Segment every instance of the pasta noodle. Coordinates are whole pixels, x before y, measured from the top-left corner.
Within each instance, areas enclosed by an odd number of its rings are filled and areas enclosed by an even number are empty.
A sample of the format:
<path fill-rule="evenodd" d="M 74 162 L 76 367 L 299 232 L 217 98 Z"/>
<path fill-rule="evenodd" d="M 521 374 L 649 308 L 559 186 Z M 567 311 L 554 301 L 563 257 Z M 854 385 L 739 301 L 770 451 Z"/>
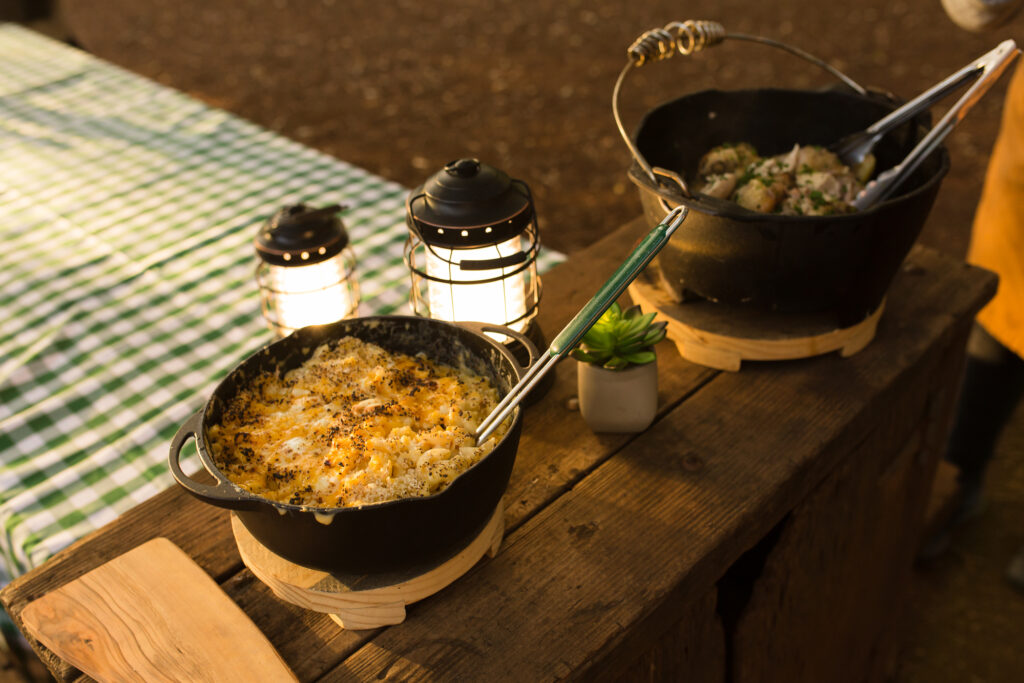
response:
<path fill-rule="evenodd" d="M 225 410 L 221 423 L 208 429 L 214 461 L 230 480 L 246 490 L 275 501 L 315 507 L 356 506 L 436 493 L 491 451 L 507 430 L 504 424 L 483 444 L 476 444 L 473 432 L 497 403 L 498 392 L 489 381 L 466 368 L 456 368 L 435 362 L 422 355 L 395 353 L 349 336 L 319 347 L 307 361 L 280 377 L 270 373 L 234 397 Z"/>

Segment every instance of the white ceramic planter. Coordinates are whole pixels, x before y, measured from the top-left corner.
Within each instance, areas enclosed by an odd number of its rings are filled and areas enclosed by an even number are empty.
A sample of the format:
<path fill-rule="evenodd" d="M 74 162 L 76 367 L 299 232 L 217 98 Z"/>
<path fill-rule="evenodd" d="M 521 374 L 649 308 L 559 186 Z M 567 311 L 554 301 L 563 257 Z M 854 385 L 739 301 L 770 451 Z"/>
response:
<path fill-rule="evenodd" d="M 623 371 L 613 371 L 582 362 L 577 362 L 579 408 L 584 419 L 594 432 L 615 432 L 619 433 L 644 431 L 651 423 L 657 412 L 657 366 L 656 361 L 649 364 L 632 367 Z"/>

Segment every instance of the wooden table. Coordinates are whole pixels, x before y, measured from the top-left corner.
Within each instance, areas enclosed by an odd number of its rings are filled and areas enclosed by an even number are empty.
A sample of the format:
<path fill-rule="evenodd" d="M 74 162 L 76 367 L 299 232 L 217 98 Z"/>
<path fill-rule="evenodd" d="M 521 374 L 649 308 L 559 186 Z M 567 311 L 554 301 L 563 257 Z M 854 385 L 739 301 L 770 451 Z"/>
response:
<path fill-rule="evenodd" d="M 670 343 L 659 347 L 660 417 L 651 428 L 639 435 L 594 435 L 567 405 L 575 392 L 575 361 L 561 362 L 553 389 L 527 412 L 523 437 L 506 500 L 506 534 L 502 549 L 445 590 L 411 607 L 405 624 L 368 631 L 343 631 L 326 616 L 282 603 L 244 567 L 231 537 L 228 512 L 199 503 L 177 488 L 168 489 L 9 585 L 0 595 L 15 621 L 26 603 L 152 537 L 166 536 L 193 557 L 251 617 L 302 680 L 401 679 L 420 677 L 448 680 L 544 680 L 564 677 L 687 680 L 862 680 L 879 678 L 894 655 L 898 608 L 906 586 L 934 473 L 946 438 L 971 319 L 996 288 L 994 275 L 916 247 L 894 282 L 876 339 L 862 352 L 844 360 L 835 354 L 799 361 L 747 364 L 739 374 L 715 371 L 682 361 Z M 541 325 L 550 334 L 558 330 L 612 272 L 645 226 L 635 221 L 576 255 L 546 277 Z M 34 643 L 58 679 L 81 675 Z"/>

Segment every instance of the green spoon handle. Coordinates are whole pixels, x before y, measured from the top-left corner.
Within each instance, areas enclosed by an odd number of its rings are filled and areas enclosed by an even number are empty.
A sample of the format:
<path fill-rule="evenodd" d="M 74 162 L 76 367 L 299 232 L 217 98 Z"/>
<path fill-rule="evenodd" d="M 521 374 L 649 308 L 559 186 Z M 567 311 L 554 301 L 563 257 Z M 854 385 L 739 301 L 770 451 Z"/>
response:
<path fill-rule="evenodd" d="M 548 353 L 553 356 L 563 356 L 574 347 L 597 320 L 625 290 L 665 245 L 689 212 L 685 207 L 679 206 L 671 210 L 659 225 L 655 226 L 643 239 L 599 290 L 556 337 L 548 348 Z"/>

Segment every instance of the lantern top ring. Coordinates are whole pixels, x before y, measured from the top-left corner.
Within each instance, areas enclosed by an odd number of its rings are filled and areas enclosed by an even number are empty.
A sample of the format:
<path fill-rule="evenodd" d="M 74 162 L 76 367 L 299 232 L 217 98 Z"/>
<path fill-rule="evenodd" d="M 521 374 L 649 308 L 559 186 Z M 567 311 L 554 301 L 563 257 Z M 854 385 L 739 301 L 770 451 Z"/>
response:
<path fill-rule="evenodd" d="M 415 209 L 415 203 L 421 201 L 425 204 L 428 200 L 427 195 L 421 194 L 408 198 L 407 224 L 421 239 L 424 243 L 434 246 L 449 248 L 471 248 L 491 245 L 509 240 L 526 232 L 530 227 L 533 217 L 532 203 L 523 205 L 518 212 L 498 222 L 472 224 L 468 221 L 453 225 L 454 220 L 445 223 L 428 219 Z"/>
<path fill-rule="evenodd" d="M 275 213 L 259 231 L 253 241 L 259 257 L 268 264 L 280 266 L 300 266 L 318 263 L 335 257 L 348 246 L 349 237 L 343 223 L 337 214 L 346 207 L 336 204 L 317 209 L 298 204 L 284 207 Z"/>
<path fill-rule="evenodd" d="M 406 202 L 407 223 L 411 231 L 428 245 L 452 249 L 461 249 L 488 246 L 507 241 L 525 232 L 536 220 L 530 191 L 525 182 L 511 178 L 504 172 L 475 158 L 463 158 L 451 162 L 408 195 Z"/>

